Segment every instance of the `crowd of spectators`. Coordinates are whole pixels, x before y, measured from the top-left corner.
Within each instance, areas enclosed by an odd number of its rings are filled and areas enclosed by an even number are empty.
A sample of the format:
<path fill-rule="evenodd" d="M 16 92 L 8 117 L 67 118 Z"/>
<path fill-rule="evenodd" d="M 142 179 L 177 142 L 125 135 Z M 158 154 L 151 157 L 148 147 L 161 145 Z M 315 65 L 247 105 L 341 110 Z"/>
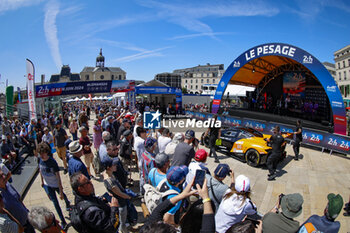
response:
<path fill-rule="evenodd" d="M 14 146 L 9 151 L 4 149 L 11 142 L 12 136 L 17 135 L 24 147 L 29 147 L 28 152 L 38 157 L 41 184 L 50 201 L 52 201 L 60 221 L 55 218 L 55 214 L 41 205 L 28 210 L 22 202 L 19 195 L 9 182 L 12 173 L 2 166 L 0 170 L 0 232 L 34 232 L 34 228 L 41 232 L 59 232 L 66 231 L 70 224 L 79 232 L 128 232 L 132 231 L 147 232 L 255 232 L 308 232 L 313 229 L 323 232 L 339 232 L 340 224 L 336 219 L 342 210 L 344 202 L 340 195 L 331 193 L 327 196 L 328 202 L 323 216 L 312 215 L 303 224 L 295 220 L 303 211 L 303 196 L 298 193 L 280 195 L 276 203 L 268 213 L 258 213 L 258 207 L 251 196 L 252 189 L 249 177 L 252 174 L 235 174 L 228 164 L 220 163 L 212 171 L 208 168 L 206 162 L 209 155 L 207 151 L 199 148 L 195 132 L 191 129 L 174 134 L 166 127 L 156 131 L 144 129 L 141 112 L 149 109 L 140 104 L 133 111 L 126 107 L 115 107 L 109 103 L 93 106 L 75 105 L 70 103 L 63 106 L 63 113 L 58 115 L 51 113 L 40 120 L 21 125 L 4 118 L 1 151 L 7 151 L 6 157 L 2 154 L 2 158 L 10 160 L 10 166 L 16 161 L 18 152 Z M 136 229 L 137 217 L 133 219 L 133 202 L 140 197 L 150 216 Z M 69 176 L 74 199 L 69 201 L 62 187 L 61 176 Z M 96 196 L 92 179 L 102 178 L 106 193 L 102 196 Z M 136 193 L 129 188 L 136 182 L 130 178 L 135 166 L 141 183 Z M 64 201 L 69 215 L 64 217 L 56 194 Z M 60 170 L 53 154 L 63 162 L 64 170 Z M 203 171 L 205 175 L 202 181 L 196 180 L 198 171 Z M 96 121 L 89 125 L 92 110 L 96 115 Z M 349 204 L 346 204 L 344 215 L 349 215 Z M 230 180 L 230 186 L 223 182 L 228 176 Z M 214 157 L 216 151 L 211 151 Z M 68 217 L 71 224 L 66 222 Z M 220 137 L 218 132 L 215 137 Z"/>

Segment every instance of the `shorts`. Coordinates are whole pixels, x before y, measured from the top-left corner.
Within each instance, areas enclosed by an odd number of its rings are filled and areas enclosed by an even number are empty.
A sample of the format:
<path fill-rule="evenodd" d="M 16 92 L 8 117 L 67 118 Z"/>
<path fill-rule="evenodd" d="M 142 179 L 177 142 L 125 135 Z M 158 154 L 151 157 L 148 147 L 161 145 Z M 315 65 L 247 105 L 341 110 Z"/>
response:
<path fill-rule="evenodd" d="M 66 150 L 67 150 L 65 146 L 61 147 L 56 147 L 56 151 L 58 156 L 61 160 L 66 160 Z"/>
<path fill-rule="evenodd" d="M 87 168 L 91 167 L 90 166 L 91 163 L 92 165 L 93 157 L 93 153 L 87 153 L 89 154 L 84 154 L 84 160 Z"/>

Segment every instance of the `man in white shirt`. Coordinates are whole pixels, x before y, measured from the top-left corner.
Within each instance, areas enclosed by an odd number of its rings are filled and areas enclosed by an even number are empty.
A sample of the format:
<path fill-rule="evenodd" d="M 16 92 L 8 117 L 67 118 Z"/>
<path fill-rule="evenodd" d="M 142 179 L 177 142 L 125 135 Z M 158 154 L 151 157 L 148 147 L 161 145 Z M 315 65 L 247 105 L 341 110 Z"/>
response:
<path fill-rule="evenodd" d="M 138 135 L 136 130 L 138 129 L 136 128 L 143 127 L 143 121 L 142 117 L 138 117 L 136 120 L 133 132 L 133 136 L 135 139 Z"/>
<path fill-rule="evenodd" d="M 170 136 L 171 136 L 171 131 L 170 133 L 169 129 L 165 128 L 162 133 L 162 134 L 158 139 L 158 143 L 159 153 L 163 153 L 164 152 L 166 147 L 171 141 L 172 140 Z"/>
<path fill-rule="evenodd" d="M 142 179 L 143 176 L 142 171 L 143 173 L 142 164 L 142 154 L 143 154 L 145 150 L 145 146 L 144 144 L 147 137 L 145 129 L 141 127 L 137 127 L 136 133 L 137 131 L 137 137 L 135 137 L 134 142 L 134 149 L 136 153 L 138 161 L 138 165 L 140 176 L 140 193 L 144 193 L 143 192 L 144 179 Z"/>

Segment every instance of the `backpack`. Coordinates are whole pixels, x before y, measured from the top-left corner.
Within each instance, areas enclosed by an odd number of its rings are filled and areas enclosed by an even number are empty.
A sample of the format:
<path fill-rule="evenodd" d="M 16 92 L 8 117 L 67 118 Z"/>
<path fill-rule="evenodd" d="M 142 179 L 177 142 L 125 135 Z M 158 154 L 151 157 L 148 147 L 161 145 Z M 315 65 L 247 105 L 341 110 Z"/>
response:
<path fill-rule="evenodd" d="M 93 158 L 93 165 L 95 174 L 97 175 L 101 174 L 104 170 L 104 168 L 101 162 L 100 155 L 99 157 L 99 152 L 97 151 Z"/>
<path fill-rule="evenodd" d="M 72 209 L 70 213 L 70 218 L 71 224 L 76 231 L 80 233 L 86 233 L 90 232 L 87 226 L 82 222 L 81 217 L 81 216 L 84 212 L 86 210 L 90 207 L 96 205 L 88 201 L 84 200 L 85 201 L 82 201 L 73 206 L 72 205 Z"/>
<path fill-rule="evenodd" d="M 149 184 L 144 184 L 143 189 L 144 187 L 145 192 L 144 197 L 144 201 L 150 213 L 152 213 L 155 208 L 168 196 L 174 194 L 178 195 L 179 194 L 177 191 L 173 190 L 168 190 L 164 192 L 160 192 L 160 189 L 165 182 L 166 182 L 166 178 L 164 178 L 158 185 L 156 188 Z"/>
<path fill-rule="evenodd" d="M 143 176 L 146 182 L 148 182 L 148 174 L 151 169 L 155 167 L 155 162 L 154 157 L 152 157 L 151 153 L 150 153 L 146 151 L 142 154 L 143 162 Z"/>

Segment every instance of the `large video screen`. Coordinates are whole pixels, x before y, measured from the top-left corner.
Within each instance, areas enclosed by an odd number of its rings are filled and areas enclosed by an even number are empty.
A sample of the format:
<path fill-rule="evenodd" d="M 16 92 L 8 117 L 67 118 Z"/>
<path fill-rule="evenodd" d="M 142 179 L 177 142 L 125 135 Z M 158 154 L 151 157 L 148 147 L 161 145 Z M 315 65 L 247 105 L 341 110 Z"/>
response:
<path fill-rule="evenodd" d="M 295 97 L 304 98 L 305 96 L 305 92 L 306 82 L 305 73 L 303 72 L 285 72 L 283 76 L 283 90 L 284 96 L 288 95 L 291 97 Z"/>

